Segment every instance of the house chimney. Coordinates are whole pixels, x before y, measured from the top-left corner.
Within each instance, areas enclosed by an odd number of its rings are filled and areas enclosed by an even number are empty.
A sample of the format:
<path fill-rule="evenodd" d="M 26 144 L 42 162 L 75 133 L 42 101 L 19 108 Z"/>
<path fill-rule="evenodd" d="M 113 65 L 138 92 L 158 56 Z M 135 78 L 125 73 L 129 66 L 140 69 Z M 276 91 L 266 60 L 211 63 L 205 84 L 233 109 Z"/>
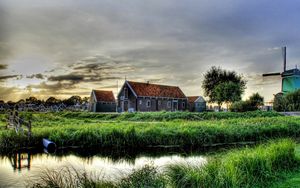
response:
<path fill-rule="evenodd" d="M 284 46 L 283 48 L 282 46 L 282 50 L 283 62 L 283 70 L 285 73 L 286 69 L 286 46 Z"/>

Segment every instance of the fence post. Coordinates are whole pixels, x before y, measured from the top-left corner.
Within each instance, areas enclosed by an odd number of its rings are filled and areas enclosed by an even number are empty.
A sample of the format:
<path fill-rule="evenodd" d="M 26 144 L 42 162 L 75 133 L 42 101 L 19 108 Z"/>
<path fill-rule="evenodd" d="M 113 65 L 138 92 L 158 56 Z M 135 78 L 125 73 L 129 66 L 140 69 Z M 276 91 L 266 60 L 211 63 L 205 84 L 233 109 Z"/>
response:
<path fill-rule="evenodd" d="M 28 138 L 31 138 L 31 120 L 29 120 L 28 125 Z"/>

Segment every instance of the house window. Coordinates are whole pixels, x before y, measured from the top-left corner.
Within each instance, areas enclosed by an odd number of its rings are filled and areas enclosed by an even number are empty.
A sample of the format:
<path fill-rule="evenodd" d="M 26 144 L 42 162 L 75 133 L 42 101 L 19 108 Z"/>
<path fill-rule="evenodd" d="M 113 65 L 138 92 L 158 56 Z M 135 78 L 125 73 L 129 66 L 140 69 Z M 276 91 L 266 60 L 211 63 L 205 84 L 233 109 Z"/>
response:
<path fill-rule="evenodd" d="M 161 105 L 161 101 L 159 99 L 158 103 L 159 107 Z"/>
<path fill-rule="evenodd" d="M 148 108 L 151 107 L 151 101 L 149 99 L 147 102 L 147 105 L 146 105 Z"/>
<path fill-rule="evenodd" d="M 126 99 L 128 99 L 128 90 L 125 86 L 124 91 L 125 100 Z"/>
<path fill-rule="evenodd" d="M 171 108 L 171 101 L 168 101 L 167 103 L 167 107 L 170 108 Z"/>
<path fill-rule="evenodd" d="M 139 105 L 142 105 L 142 100 L 139 100 Z"/>
<path fill-rule="evenodd" d="M 185 108 L 185 102 L 183 102 L 182 105 L 183 108 Z"/>

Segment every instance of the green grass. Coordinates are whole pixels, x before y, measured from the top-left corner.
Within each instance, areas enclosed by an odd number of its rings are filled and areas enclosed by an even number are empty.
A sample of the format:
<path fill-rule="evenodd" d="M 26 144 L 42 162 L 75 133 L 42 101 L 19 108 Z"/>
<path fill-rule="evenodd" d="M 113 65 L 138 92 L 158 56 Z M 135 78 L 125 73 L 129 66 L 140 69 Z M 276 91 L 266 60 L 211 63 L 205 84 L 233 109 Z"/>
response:
<path fill-rule="evenodd" d="M 296 171 L 290 172 L 285 173 L 283 177 L 274 183 L 271 187 L 272 188 L 293 188 L 300 187 L 300 169 L 299 167 Z M 296 145 L 298 146 L 295 149 L 296 155 L 299 159 L 300 157 L 300 145 Z"/>
<path fill-rule="evenodd" d="M 180 188 L 188 187 L 195 188 L 202 188 L 245 187 L 267 187 L 271 185 L 273 181 L 283 177 L 285 173 L 292 171 L 299 167 L 300 161 L 296 156 L 294 150 L 295 144 L 293 141 L 286 139 L 261 145 L 255 148 L 249 148 L 240 150 L 232 151 L 219 158 L 211 160 L 204 167 L 195 167 L 184 164 L 178 164 L 170 166 L 166 172 L 173 187 Z"/>
<path fill-rule="evenodd" d="M 242 118 L 265 117 L 272 117 L 283 116 L 275 111 L 264 112 L 266 111 L 256 111 L 240 113 L 234 112 L 204 112 L 200 113 L 186 112 L 170 112 L 162 111 L 162 112 L 130 113 L 126 113 L 118 114 L 114 113 L 110 114 L 101 113 L 81 112 L 72 112 L 52 113 L 61 117 L 71 118 L 86 119 L 110 120 L 127 121 L 164 121 L 185 120 L 193 121 L 208 120 L 218 120 L 223 119 Z"/>
<path fill-rule="evenodd" d="M 79 188 L 77 187 L 86 188 L 147 188 L 161 188 L 166 187 L 167 181 L 162 175 L 158 173 L 157 168 L 150 165 L 146 165 L 139 169 L 134 169 L 132 172 L 125 176 L 120 174 L 122 177 L 116 181 L 108 181 L 101 177 L 101 174 L 96 175 L 92 173 L 89 173 L 84 170 L 79 170 L 72 167 L 64 167 L 57 169 L 46 169 L 42 171 L 38 177 L 30 177 L 26 183 L 26 187 L 43 188 L 50 188 L 55 187 L 60 188 Z"/>
<path fill-rule="evenodd" d="M 107 122 L 96 118 L 68 118 L 60 114 L 54 113 L 49 113 L 45 114 L 42 113 L 30 115 L 33 121 L 33 138 L 29 141 L 23 135 L 18 135 L 11 130 L 4 130 L 0 131 L 0 150 L 7 150 L 27 146 L 40 147 L 42 138 L 48 138 L 56 143 L 60 147 L 71 146 L 94 147 L 100 148 L 107 147 L 112 148 L 117 147 L 136 148 L 140 148 L 152 146 L 162 146 L 195 147 L 210 146 L 216 144 L 226 144 L 238 142 L 252 142 L 263 141 L 269 139 L 285 137 L 296 137 L 300 135 L 300 123 L 299 118 L 279 116 L 271 117 L 235 118 L 215 120 L 189 121 L 167 121 L 159 122 L 111 121 Z"/>
<path fill-rule="evenodd" d="M 104 113 L 82 112 L 71 112 L 65 111 L 67 112 L 55 112 L 41 113 L 25 112 L 21 112 L 21 116 L 28 118 L 33 118 L 34 122 L 37 119 L 48 119 L 49 117 L 64 118 L 73 119 L 71 118 L 82 119 L 86 119 L 90 120 L 92 119 L 112 121 L 163 121 L 186 120 L 192 121 L 211 120 L 230 119 L 235 118 L 242 118 L 265 117 L 272 117 L 283 116 L 275 111 L 267 111 L 269 112 L 262 111 L 240 112 L 204 112 L 200 113 L 190 112 L 168 112 L 164 111 L 158 112 L 149 112 L 127 113 L 120 113 L 122 114 L 114 113 Z M 0 111 L 0 123 L 5 119 L 6 114 Z"/>

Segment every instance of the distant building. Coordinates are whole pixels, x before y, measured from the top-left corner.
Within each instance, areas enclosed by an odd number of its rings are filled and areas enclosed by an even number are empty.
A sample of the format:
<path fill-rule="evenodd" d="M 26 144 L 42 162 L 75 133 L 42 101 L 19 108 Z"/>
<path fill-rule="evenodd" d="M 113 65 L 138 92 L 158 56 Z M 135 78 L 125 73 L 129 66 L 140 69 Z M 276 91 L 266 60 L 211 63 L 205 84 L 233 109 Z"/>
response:
<path fill-rule="evenodd" d="M 194 112 L 202 112 L 206 110 L 206 103 L 205 99 L 201 96 L 188 96 L 188 107 L 189 111 Z"/>
<path fill-rule="evenodd" d="M 284 71 L 281 75 L 282 77 L 282 92 L 286 93 L 295 91 L 299 89 L 300 89 L 300 70 L 297 68 L 293 69 L 292 69 Z"/>
<path fill-rule="evenodd" d="M 187 99 L 186 97 L 179 87 L 175 86 L 170 86 L 145 83 L 129 81 L 125 81 L 125 82 L 120 91 L 118 95 L 118 111 L 125 112 L 130 111 L 128 112 L 139 111 L 145 112 L 150 111 L 163 111 L 161 110 L 170 111 L 182 111 L 187 110 Z"/>
<path fill-rule="evenodd" d="M 112 91 L 94 90 L 92 90 L 89 103 L 89 111 L 96 112 L 116 112 L 116 103 L 115 98 Z"/>

